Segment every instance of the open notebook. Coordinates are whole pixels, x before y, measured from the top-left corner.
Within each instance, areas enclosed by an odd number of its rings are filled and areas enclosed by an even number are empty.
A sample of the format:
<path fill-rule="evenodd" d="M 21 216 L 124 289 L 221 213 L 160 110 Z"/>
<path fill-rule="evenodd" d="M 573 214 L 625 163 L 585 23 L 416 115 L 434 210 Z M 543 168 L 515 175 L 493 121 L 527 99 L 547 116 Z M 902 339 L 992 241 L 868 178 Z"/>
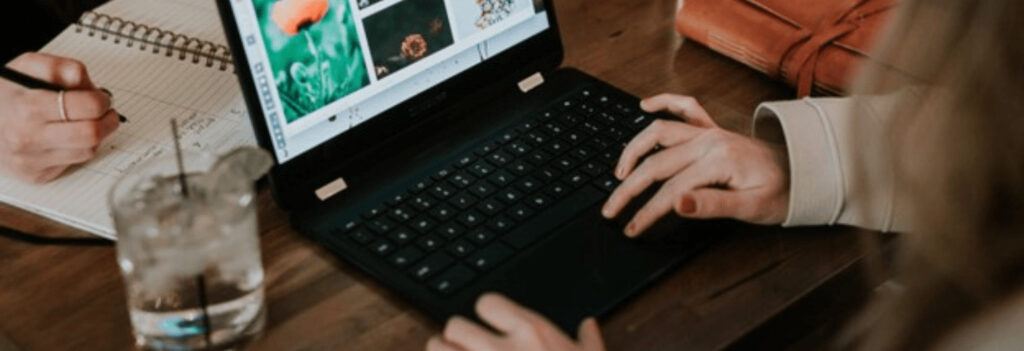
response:
<path fill-rule="evenodd" d="M 52 219 L 109 238 L 114 238 L 114 229 L 107 202 L 108 191 L 117 178 L 130 167 L 149 158 L 174 151 L 169 122 L 172 117 L 178 119 L 181 147 L 216 153 L 221 153 L 239 145 L 256 145 L 251 126 L 225 41 L 214 2 L 209 0 L 115 0 L 83 15 L 77 24 L 72 24 L 39 51 L 74 58 L 85 63 L 92 79 L 99 85 L 112 91 L 115 97 L 114 107 L 129 119 L 100 148 L 94 160 L 75 168 L 47 185 L 31 185 L 0 174 L 0 201 L 16 206 Z"/>

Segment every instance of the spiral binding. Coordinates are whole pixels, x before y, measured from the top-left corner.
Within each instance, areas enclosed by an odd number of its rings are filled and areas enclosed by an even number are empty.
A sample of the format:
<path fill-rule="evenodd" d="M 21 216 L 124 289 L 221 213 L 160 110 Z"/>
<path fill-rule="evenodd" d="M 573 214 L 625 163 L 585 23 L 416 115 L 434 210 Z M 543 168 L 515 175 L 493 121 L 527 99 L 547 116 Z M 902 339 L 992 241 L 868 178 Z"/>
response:
<path fill-rule="evenodd" d="M 218 69 L 224 71 L 233 66 L 232 56 L 229 49 L 225 46 L 142 24 L 109 15 L 88 11 L 81 16 L 76 24 L 75 32 L 81 33 L 85 30 L 90 37 L 98 35 L 101 40 L 112 38 L 114 43 L 120 43 L 124 39 L 126 47 L 134 47 L 137 43 L 139 50 L 146 50 L 150 47 L 153 54 L 160 54 L 162 50 L 165 56 L 170 57 L 177 55 L 178 59 L 184 61 L 191 55 L 191 62 L 198 65 L 205 59 L 205 66 L 210 67 L 219 64 Z"/>

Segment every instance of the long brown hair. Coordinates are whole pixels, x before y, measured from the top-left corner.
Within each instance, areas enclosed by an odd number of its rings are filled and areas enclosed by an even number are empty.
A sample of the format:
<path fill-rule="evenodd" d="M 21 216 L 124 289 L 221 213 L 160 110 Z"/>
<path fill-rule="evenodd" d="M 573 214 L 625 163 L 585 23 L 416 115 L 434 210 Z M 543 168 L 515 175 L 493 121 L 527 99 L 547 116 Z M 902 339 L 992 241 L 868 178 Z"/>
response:
<path fill-rule="evenodd" d="M 894 171 L 897 198 L 906 199 L 910 213 L 896 213 L 909 217 L 912 230 L 897 237 L 897 253 L 888 275 L 896 288 L 881 290 L 849 330 L 856 348 L 867 350 L 929 349 L 968 319 L 1007 299 L 1024 283 L 1024 27 L 1019 19 L 1024 12 L 1024 0 L 903 0 L 897 17 L 877 52 L 880 59 L 869 64 L 854 89 L 860 97 L 909 91 L 917 98 L 904 98 L 888 120 L 889 139 L 894 147 L 887 162 Z M 859 174 L 873 165 L 861 161 Z"/>

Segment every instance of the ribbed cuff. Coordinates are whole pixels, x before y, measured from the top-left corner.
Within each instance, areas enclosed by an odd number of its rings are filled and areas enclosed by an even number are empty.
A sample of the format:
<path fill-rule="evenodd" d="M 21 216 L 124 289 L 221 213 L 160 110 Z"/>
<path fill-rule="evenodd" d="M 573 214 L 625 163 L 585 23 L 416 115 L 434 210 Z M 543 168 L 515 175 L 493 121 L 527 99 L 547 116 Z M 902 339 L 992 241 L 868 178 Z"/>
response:
<path fill-rule="evenodd" d="M 753 136 L 760 139 L 772 139 L 771 135 L 762 135 L 766 124 L 777 121 L 784 135 L 790 161 L 790 194 L 788 214 L 783 226 L 817 225 L 834 224 L 842 208 L 843 200 L 842 175 L 837 153 L 834 132 L 820 110 L 808 98 L 803 100 L 763 103 L 756 109 Z"/>

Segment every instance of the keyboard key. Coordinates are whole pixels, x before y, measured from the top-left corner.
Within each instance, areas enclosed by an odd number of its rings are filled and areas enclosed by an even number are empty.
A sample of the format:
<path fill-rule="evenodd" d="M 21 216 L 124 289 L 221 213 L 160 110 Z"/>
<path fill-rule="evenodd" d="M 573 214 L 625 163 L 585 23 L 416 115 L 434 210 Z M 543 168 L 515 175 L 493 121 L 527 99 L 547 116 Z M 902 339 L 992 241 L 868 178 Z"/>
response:
<path fill-rule="evenodd" d="M 504 187 L 511 183 L 514 179 L 514 176 L 503 170 L 498 170 L 487 179 L 499 187 Z"/>
<path fill-rule="evenodd" d="M 346 232 L 352 230 L 358 226 L 360 222 L 361 221 L 355 220 L 351 220 L 342 225 L 343 226 L 339 229 Z"/>
<path fill-rule="evenodd" d="M 392 197 L 392 199 L 391 199 L 386 202 L 388 206 L 396 206 L 402 203 L 406 198 L 406 194 L 402 193 L 404 194 L 398 194 Z"/>
<path fill-rule="evenodd" d="M 564 156 L 557 159 L 554 163 L 555 167 L 556 167 L 562 171 L 568 171 L 573 169 L 577 165 L 577 161 L 570 157 Z"/>
<path fill-rule="evenodd" d="M 489 143 L 477 149 L 474 153 L 476 155 L 481 157 L 491 153 L 492 152 L 497 149 L 497 144 L 495 143 Z"/>
<path fill-rule="evenodd" d="M 573 126 L 577 124 L 582 119 L 574 113 L 566 112 L 559 115 L 558 120 L 561 123 L 566 126 Z"/>
<path fill-rule="evenodd" d="M 519 222 L 525 221 L 535 213 L 532 209 L 523 204 L 518 204 L 508 211 L 508 215 L 515 220 Z"/>
<path fill-rule="evenodd" d="M 533 168 L 533 166 L 521 160 L 517 160 L 512 163 L 509 168 L 512 172 L 519 176 L 527 175 Z"/>
<path fill-rule="evenodd" d="M 605 174 L 609 171 L 609 167 L 603 166 L 595 162 L 591 161 L 586 163 L 580 167 L 580 170 L 592 177 L 595 177 L 600 175 Z"/>
<path fill-rule="evenodd" d="M 437 231 L 440 235 L 449 239 L 457 237 L 464 233 L 466 229 L 461 225 L 454 222 L 450 222 L 445 224 L 438 227 Z"/>
<path fill-rule="evenodd" d="M 654 120 L 653 116 L 646 114 L 640 114 L 638 115 L 634 114 L 631 118 L 627 119 L 626 124 L 627 128 L 631 129 L 634 133 L 638 132 L 646 127 Z"/>
<path fill-rule="evenodd" d="M 472 175 L 463 171 L 453 175 L 449 178 L 449 182 L 454 185 L 458 188 L 464 188 L 470 185 L 476 181 L 476 178 Z"/>
<path fill-rule="evenodd" d="M 395 245 L 389 241 L 385 239 L 381 238 L 376 241 L 372 244 L 370 246 L 371 251 L 377 254 L 382 256 L 387 254 L 391 252 L 391 251 L 395 249 Z"/>
<path fill-rule="evenodd" d="M 434 250 L 438 248 L 442 243 L 442 239 L 432 235 L 427 235 L 417 240 L 417 245 L 424 250 L 429 252 Z"/>
<path fill-rule="evenodd" d="M 414 230 L 420 233 L 426 233 L 430 231 L 437 223 L 429 217 L 425 215 L 421 215 L 411 222 L 410 224 Z"/>
<path fill-rule="evenodd" d="M 415 213 L 409 208 L 403 205 L 394 208 L 388 211 L 389 217 L 399 223 L 403 223 L 412 219 L 412 217 Z"/>
<path fill-rule="evenodd" d="M 471 207 L 475 205 L 478 199 L 469 192 L 467 191 L 463 191 L 450 198 L 449 202 L 460 210 L 464 210 Z"/>
<path fill-rule="evenodd" d="M 478 204 L 477 209 L 483 213 L 488 216 L 492 216 L 502 211 L 505 207 L 502 203 L 493 198 L 482 201 Z"/>
<path fill-rule="evenodd" d="M 431 215 L 440 222 L 446 221 L 454 216 L 456 212 L 449 206 L 444 204 L 440 204 L 430 211 Z"/>
<path fill-rule="evenodd" d="M 518 134 L 518 131 L 514 130 L 510 130 L 505 132 L 501 134 L 499 138 L 499 142 L 503 144 L 511 141 L 515 139 Z"/>
<path fill-rule="evenodd" d="M 392 221 L 383 217 L 371 220 L 367 224 L 368 228 L 377 233 L 383 234 L 388 232 L 395 228 L 396 224 Z"/>
<path fill-rule="evenodd" d="M 525 193 L 530 193 L 538 189 L 542 184 L 536 179 L 532 177 L 527 177 L 522 179 L 516 183 L 516 187 L 521 190 Z"/>
<path fill-rule="evenodd" d="M 348 232 L 348 236 L 352 239 L 360 244 L 364 245 L 370 242 L 374 239 L 374 235 L 365 228 L 358 228 Z"/>
<path fill-rule="evenodd" d="M 423 280 L 432 276 L 453 263 L 454 263 L 454 259 L 444 252 L 437 252 L 428 256 L 416 265 L 414 265 L 410 272 L 414 277 L 420 280 Z"/>
<path fill-rule="evenodd" d="M 472 253 L 476 248 L 476 247 L 465 240 L 460 240 L 450 245 L 448 249 L 451 254 L 457 257 L 464 257 Z"/>
<path fill-rule="evenodd" d="M 533 121 L 525 121 L 527 122 L 523 122 L 520 126 L 515 129 L 520 132 L 525 132 L 533 129 L 537 127 L 537 123 Z"/>
<path fill-rule="evenodd" d="M 535 209 L 541 210 L 548 206 L 552 203 L 552 199 L 542 194 L 534 194 L 529 197 L 526 201 L 526 203 Z"/>
<path fill-rule="evenodd" d="M 512 229 L 514 222 L 510 219 L 502 215 L 500 215 L 491 219 L 487 224 L 488 228 L 492 230 L 497 233 L 502 233 Z"/>
<path fill-rule="evenodd" d="M 595 152 L 591 149 L 585 146 L 581 146 L 573 150 L 570 154 L 577 159 L 583 161 L 588 159 L 593 156 L 594 156 Z"/>
<path fill-rule="evenodd" d="M 441 180 L 447 177 L 451 174 L 453 173 L 453 169 L 450 167 L 438 171 L 432 178 L 435 180 Z"/>
<path fill-rule="evenodd" d="M 542 165 L 548 162 L 551 158 L 551 156 L 545 152 L 541 150 L 535 150 L 526 157 L 527 161 L 535 165 Z"/>
<path fill-rule="evenodd" d="M 414 247 L 405 247 L 393 254 L 387 259 L 396 266 L 400 267 L 405 267 L 417 261 L 423 256 L 423 252 L 418 249 Z"/>
<path fill-rule="evenodd" d="M 558 123 L 554 121 L 550 121 L 544 124 L 544 130 L 552 135 L 557 136 L 561 134 L 566 131 L 565 127 Z"/>
<path fill-rule="evenodd" d="M 479 177 L 485 177 L 495 171 L 494 167 L 486 162 L 481 160 L 482 161 L 478 161 L 468 168 L 474 174 Z"/>
<path fill-rule="evenodd" d="M 532 148 L 525 142 L 520 141 L 516 141 L 508 144 L 504 149 L 504 150 L 513 155 L 519 156 L 523 155 L 532 150 Z"/>
<path fill-rule="evenodd" d="M 432 183 L 432 181 L 428 179 L 429 180 L 424 180 L 416 183 L 410 190 L 410 192 L 418 194 L 419 193 L 423 191 L 427 190 Z"/>
<path fill-rule="evenodd" d="M 582 132 L 578 131 L 570 131 L 563 136 L 563 140 L 567 141 L 569 144 L 574 146 L 579 144 L 586 140 L 586 136 Z"/>
<path fill-rule="evenodd" d="M 421 211 L 426 211 L 432 208 L 437 202 L 436 198 L 429 194 L 425 194 L 415 195 L 410 201 L 413 207 Z"/>
<path fill-rule="evenodd" d="M 575 171 L 570 173 L 563 177 L 563 181 L 564 181 L 570 186 L 574 188 L 579 188 L 589 180 L 589 177 L 579 171 Z"/>
<path fill-rule="evenodd" d="M 547 187 L 544 192 L 551 197 L 556 200 L 561 198 L 568 194 L 569 190 L 567 186 L 560 182 L 555 182 Z"/>
<path fill-rule="evenodd" d="M 489 183 L 484 181 L 479 181 L 470 187 L 470 191 L 479 198 L 484 198 L 494 193 L 498 189 Z"/>
<path fill-rule="evenodd" d="M 537 145 L 543 145 L 547 143 L 550 138 L 545 134 L 538 131 L 534 131 L 526 134 L 525 139 L 529 142 L 536 146 Z"/>
<path fill-rule="evenodd" d="M 470 257 L 467 261 L 472 267 L 480 271 L 487 271 L 495 267 L 501 262 L 508 258 L 515 252 L 506 245 L 496 242 L 485 247 Z"/>
<path fill-rule="evenodd" d="M 363 218 L 367 219 L 371 219 L 378 216 L 379 215 L 387 210 L 386 206 L 382 204 L 382 205 L 379 206 L 370 210 L 363 214 Z"/>
<path fill-rule="evenodd" d="M 469 228 L 475 227 L 483 222 L 485 218 L 479 213 L 471 210 L 458 216 L 457 221 Z"/>
<path fill-rule="evenodd" d="M 538 178 L 545 182 L 550 182 L 557 179 L 561 173 L 560 171 L 556 169 L 552 166 L 547 166 L 535 173 Z"/>
<path fill-rule="evenodd" d="M 609 193 L 613 191 L 619 185 L 619 180 L 610 174 L 607 174 L 602 176 L 598 177 L 594 184 L 599 188 Z"/>
<path fill-rule="evenodd" d="M 412 240 L 417 236 L 416 233 L 409 229 L 408 228 L 400 227 L 391 232 L 388 237 L 396 243 L 400 245 L 404 244 Z"/>
<path fill-rule="evenodd" d="M 441 199 L 445 199 L 451 197 L 455 193 L 457 189 L 456 189 L 451 185 L 447 183 L 440 183 L 440 182 L 433 185 L 430 189 L 430 193 L 436 197 Z"/>
<path fill-rule="evenodd" d="M 510 155 L 502 151 L 498 151 L 491 154 L 486 157 L 492 163 L 496 165 L 501 166 L 511 161 L 514 158 Z"/>
<path fill-rule="evenodd" d="M 466 156 L 460 157 L 456 162 L 456 167 L 461 168 L 463 168 L 473 163 L 474 159 L 474 157 L 468 155 Z"/>
<path fill-rule="evenodd" d="M 544 149 L 553 155 L 558 155 L 567 150 L 568 146 L 564 142 L 556 140 L 549 143 L 545 144 Z"/>
<path fill-rule="evenodd" d="M 474 242 L 478 245 L 483 245 L 490 241 L 497 236 L 487 229 L 479 228 L 470 232 L 468 236 L 469 239 Z"/>
<path fill-rule="evenodd" d="M 472 269 L 460 264 L 449 268 L 431 281 L 430 284 L 431 288 L 436 292 L 442 295 L 448 295 L 453 293 L 475 278 L 476 274 Z"/>
<path fill-rule="evenodd" d="M 509 204 L 513 204 L 517 202 L 521 199 L 523 195 L 519 191 L 509 188 L 499 191 L 497 197 L 503 201 Z"/>
<path fill-rule="evenodd" d="M 585 121 L 580 125 L 579 130 L 585 133 L 593 135 L 598 133 L 603 129 L 600 125 L 594 122 L 590 121 Z"/>

